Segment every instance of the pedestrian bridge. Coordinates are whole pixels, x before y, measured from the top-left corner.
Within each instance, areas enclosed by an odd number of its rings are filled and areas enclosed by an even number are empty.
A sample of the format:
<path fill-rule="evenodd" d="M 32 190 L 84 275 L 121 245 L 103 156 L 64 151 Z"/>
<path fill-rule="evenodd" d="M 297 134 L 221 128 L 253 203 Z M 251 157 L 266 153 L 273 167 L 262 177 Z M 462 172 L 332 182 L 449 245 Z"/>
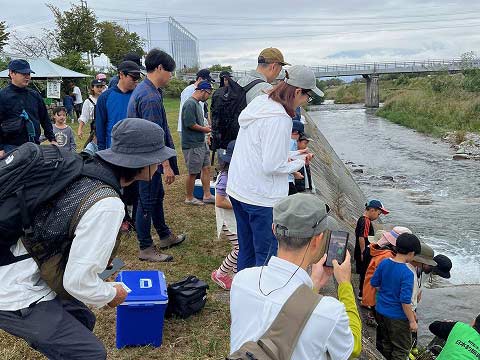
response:
<path fill-rule="evenodd" d="M 310 66 L 317 78 L 348 76 L 363 76 L 366 80 L 366 87 L 365 106 L 374 108 L 379 106 L 379 90 L 378 79 L 379 75 L 388 74 L 430 73 L 443 72 L 455 73 L 463 70 L 467 68 L 480 68 L 480 59 L 465 60 L 459 59 L 451 60 L 426 60 L 404 61 L 379 62 L 335 65 L 326 65 Z M 242 77 L 249 71 L 233 71 L 232 74 L 236 80 Z M 218 78 L 219 73 L 212 73 L 212 77 Z M 195 74 L 188 74 L 191 78 L 195 78 Z"/>

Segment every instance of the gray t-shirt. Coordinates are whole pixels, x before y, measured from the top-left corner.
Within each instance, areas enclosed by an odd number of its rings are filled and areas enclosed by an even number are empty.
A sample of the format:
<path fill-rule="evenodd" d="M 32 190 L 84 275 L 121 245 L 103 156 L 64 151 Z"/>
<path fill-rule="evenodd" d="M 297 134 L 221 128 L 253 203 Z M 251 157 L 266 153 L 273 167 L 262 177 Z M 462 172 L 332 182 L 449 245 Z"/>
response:
<path fill-rule="evenodd" d="M 72 128 L 67 125 L 67 127 L 63 129 L 57 128 L 54 123 L 53 127 L 53 131 L 55 136 L 55 140 L 57 143 L 59 147 L 64 147 L 64 148 L 74 152 L 76 151 L 76 146 L 75 137 Z"/>
<path fill-rule="evenodd" d="M 204 119 L 203 112 L 201 106 L 198 101 L 191 97 L 186 100 L 182 108 L 182 134 L 181 139 L 182 145 L 182 149 L 198 148 L 204 146 L 205 142 L 205 135 L 203 132 L 197 131 L 190 129 L 190 127 L 196 124 L 204 127 Z"/>

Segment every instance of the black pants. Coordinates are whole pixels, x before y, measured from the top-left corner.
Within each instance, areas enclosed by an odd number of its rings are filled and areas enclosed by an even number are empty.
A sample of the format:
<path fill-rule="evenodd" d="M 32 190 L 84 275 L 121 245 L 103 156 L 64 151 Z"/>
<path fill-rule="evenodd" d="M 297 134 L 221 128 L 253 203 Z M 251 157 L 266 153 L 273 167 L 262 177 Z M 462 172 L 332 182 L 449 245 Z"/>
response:
<path fill-rule="evenodd" d="M 82 303 L 76 300 L 68 301 L 57 299 L 41 302 L 32 307 L 14 311 L 0 311 L 0 328 L 12 335 L 22 338 L 34 349 L 42 353 L 50 359 L 97 360 L 106 360 L 106 351 L 103 344 L 92 332 L 96 320 L 94 314 Z"/>
<path fill-rule="evenodd" d="M 362 296 L 363 291 L 363 287 L 365 279 L 366 272 L 372 258 L 370 254 L 370 250 L 368 246 L 367 246 L 364 251 L 363 256 L 363 260 L 362 262 L 359 258 L 356 263 L 357 271 L 359 275 L 359 295 Z"/>
<path fill-rule="evenodd" d="M 387 360 L 403 360 L 407 359 L 412 345 L 412 334 L 410 330 L 409 321 L 405 320 L 392 319 L 377 313 L 378 325 L 378 329 L 377 331 L 382 333 L 382 349 L 378 349 Z"/>
<path fill-rule="evenodd" d="M 292 195 L 298 193 L 298 191 L 297 190 L 294 182 L 289 182 L 289 191 L 288 195 Z"/>

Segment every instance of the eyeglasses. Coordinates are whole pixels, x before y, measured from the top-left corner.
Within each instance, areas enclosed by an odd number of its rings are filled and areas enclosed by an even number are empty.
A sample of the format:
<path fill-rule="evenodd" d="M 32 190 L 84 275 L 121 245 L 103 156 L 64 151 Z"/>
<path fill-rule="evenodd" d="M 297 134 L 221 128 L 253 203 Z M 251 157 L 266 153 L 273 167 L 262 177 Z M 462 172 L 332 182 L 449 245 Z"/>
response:
<path fill-rule="evenodd" d="M 203 90 L 210 95 L 212 92 L 212 90 Z"/>

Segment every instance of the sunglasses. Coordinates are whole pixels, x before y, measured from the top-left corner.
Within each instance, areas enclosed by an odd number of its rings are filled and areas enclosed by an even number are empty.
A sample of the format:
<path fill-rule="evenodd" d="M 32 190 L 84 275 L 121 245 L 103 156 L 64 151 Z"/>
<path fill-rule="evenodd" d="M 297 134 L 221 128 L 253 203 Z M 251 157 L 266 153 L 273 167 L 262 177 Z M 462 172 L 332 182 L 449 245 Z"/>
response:
<path fill-rule="evenodd" d="M 139 80 L 141 77 L 141 75 L 136 73 L 127 73 L 126 75 L 130 77 L 135 81 Z"/>
<path fill-rule="evenodd" d="M 315 95 L 312 90 L 308 89 L 302 89 L 302 94 L 307 95 L 308 97 L 307 102 L 310 103 L 313 99 Z"/>

